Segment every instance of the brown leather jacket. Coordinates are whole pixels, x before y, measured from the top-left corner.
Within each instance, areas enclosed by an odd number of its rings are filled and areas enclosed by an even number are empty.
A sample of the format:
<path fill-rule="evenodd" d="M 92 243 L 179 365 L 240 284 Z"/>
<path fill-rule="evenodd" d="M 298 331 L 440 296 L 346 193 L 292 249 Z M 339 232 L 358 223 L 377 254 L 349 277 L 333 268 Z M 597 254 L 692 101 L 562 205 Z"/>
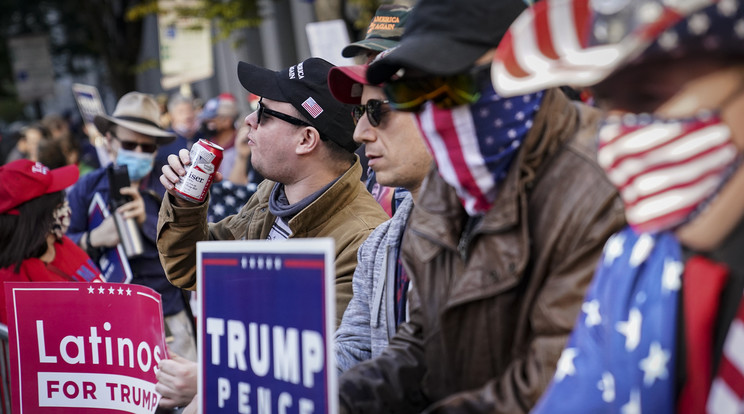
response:
<path fill-rule="evenodd" d="M 410 323 L 402 325 L 383 355 L 353 368 L 340 377 L 341 412 L 376 413 L 409 413 L 425 411 L 433 413 L 522 413 L 530 410 L 552 378 L 559 357 L 571 331 L 606 239 L 624 225 L 621 199 L 595 162 L 595 135 L 598 116 L 596 110 L 569 101 L 560 91 L 548 90 L 533 125 L 490 211 L 478 222 L 469 219 L 453 190 L 433 171 L 422 186 L 403 240 L 402 255 L 414 287 L 410 299 Z"/>

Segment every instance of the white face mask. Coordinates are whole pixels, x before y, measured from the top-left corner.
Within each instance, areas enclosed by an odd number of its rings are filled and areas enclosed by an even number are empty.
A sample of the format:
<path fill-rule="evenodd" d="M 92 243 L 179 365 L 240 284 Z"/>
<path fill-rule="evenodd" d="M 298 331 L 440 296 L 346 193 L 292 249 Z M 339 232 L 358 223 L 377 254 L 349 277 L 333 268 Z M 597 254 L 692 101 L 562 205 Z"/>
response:
<path fill-rule="evenodd" d="M 71 210 L 68 203 L 65 199 L 65 202 L 54 211 L 53 215 L 54 221 L 52 227 L 51 232 L 59 242 L 67 231 L 70 225 L 71 215 Z"/>
<path fill-rule="evenodd" d="M 731 130 L 721 120 L 718 112 L 706 111 L 695 116 L 681 119 L 663 119 L 652 114 L 634 115 L 612 118 L 606 121 L 599 131 L 599 144 L 598 157 L 599 163 L 606 172 L 611 182 L 617 187 L 624 202 L 627 221 L 636 232 L 657 232 L 676 228 L 693 218 L 718 192 L 737 165 L 738 150 L 731 140 Z"/>

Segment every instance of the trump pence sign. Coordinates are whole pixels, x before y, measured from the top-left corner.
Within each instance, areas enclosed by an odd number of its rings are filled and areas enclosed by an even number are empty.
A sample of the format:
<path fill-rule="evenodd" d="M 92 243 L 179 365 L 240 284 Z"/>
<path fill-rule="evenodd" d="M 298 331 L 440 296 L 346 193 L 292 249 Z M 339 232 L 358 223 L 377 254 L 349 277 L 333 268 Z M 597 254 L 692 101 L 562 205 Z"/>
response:
<path fill-rule="evenodd" d="M 282 241 L 239 241 L 201 242 L 197 244 L 197 272 L 201 319 L 198 326 L 201 412 L 319 414 L 336 413 L 335 360 L 333 356 L 332 338 L 335 327 L 334 252 L 332 239 L 299 239 Z"/>
<path fill-rule="evenodd" d="M 7 282 L 5 286 L 9 333 L 12 403 L 14 413 L 35 413 L 41 410 L 50 413 L 122 412 L 135 413 L 155 413 L 160 397 L 155 391 L 157 365 L 160 360 L 167 357 L 160 295 L 148 287 L 127 284 L 59 282 Z"/>

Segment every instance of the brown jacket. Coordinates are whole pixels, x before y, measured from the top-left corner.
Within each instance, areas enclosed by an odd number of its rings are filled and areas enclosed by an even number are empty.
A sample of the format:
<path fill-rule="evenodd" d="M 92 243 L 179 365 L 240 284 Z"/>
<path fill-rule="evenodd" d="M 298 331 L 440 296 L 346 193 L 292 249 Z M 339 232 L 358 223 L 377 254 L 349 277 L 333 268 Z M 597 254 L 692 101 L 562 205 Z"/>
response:
<path fill-rule="evenodd" d="M 531 129 L 500 190 L 494 205 L 469 231 L 465 229 L 471 224 L 454 191 L 433 171 L 421 188 L 403 240 L 402 254 L 414 286 L 410 299 L 410 323 L 403 324 L 382 356 L 356 366 L 340 377 L 341 412 L 388 413 L 430 412 L 435 413 L 521 413 L 529 411 L 552 378 L 559 357 L 571 331 L 606 238 L 624 226 L 622 203 L 595 161 L 596 110 L 569 101 L 557 89 L 547 92 Z"/>
<path fill-rule="evenodd" d="M 375 227 L 389 218 L 380 206 L 368 192 L 361 181 L 361 166 L 358 158 L 354 165 L 317 199 L 290 220 L 289 225 L 292 231 L 291 238 L 331 237 L 335 240 L 336 294 L 337 326 L 352 295 L 352 278 L 357 262 L 357 249 Z M 196 242 L 204 240 L 227 240 L 266 239 L 275 220 L 268 207 L 270 194 L 275 182 L 266 180 L 259 185 L 257 191 L 238 213 L 217 223 L 207 223 L 207 203 L 190 207 L 177 207 L 170 202 L 170 195 L 164 198 L 159 215 L 157 243 L 162 264 L 168 278 L 174 285 L 193 290 L 196 286 Z"/>

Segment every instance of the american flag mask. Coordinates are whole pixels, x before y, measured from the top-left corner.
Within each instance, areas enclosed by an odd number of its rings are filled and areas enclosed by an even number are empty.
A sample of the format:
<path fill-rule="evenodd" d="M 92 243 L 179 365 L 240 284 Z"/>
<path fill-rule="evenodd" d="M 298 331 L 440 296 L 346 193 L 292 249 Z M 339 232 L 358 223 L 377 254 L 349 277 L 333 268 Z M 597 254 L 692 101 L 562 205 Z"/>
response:
<path fill-rule="evenodd" d="M 617 187 L 624 202 L 627 221 L 637 232 L 656 232 L 674 228 L 686 222 L 697 214 L 718 191 L 730 176 L 738 157 L 738 150 L 731 140 L 731 131 L 721 120 L 717 112 L 706 111 L 693 117 L 682 119 L 665 119 L 649 114 L 636 115 L 632 114 L 608 118 L 599 131 L 598 161 L 607 174 L 611 182 Z"/>
<path fill-rule="evenodd" d="M 541 92 L 509 98 L 503 98 L 496 93 L 487 78 L 481 89 L 481 96 L 478 101 L 470 105 L 463 105 L 450 109 L 441 109 L 430 101 L 425 103 L 421 112 L 416 114 L 416 121 L 430 152 L 434 158 L 441 176 L 447 183 L 455 188 L 461 203 L 469 215 L 474 216 L 487 212 L 496 198 L 498 186 L 506 177 L 510 165 L 532 124 L 534 116 L 539 108 L 543 96 Z"/>

